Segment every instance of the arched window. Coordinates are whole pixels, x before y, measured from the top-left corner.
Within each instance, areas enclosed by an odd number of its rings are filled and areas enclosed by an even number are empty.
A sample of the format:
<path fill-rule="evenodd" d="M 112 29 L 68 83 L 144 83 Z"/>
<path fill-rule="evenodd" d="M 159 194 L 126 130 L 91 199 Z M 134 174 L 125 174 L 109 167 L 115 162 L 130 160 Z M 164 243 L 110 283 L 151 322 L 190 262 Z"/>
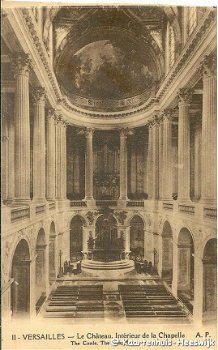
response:
<path fill-rule="evenodd" d="M 189 7 L 188 10 L 188 34 L 190 35 L 193 31 L 197 24 L 197 14 L 196 7 Z"/>

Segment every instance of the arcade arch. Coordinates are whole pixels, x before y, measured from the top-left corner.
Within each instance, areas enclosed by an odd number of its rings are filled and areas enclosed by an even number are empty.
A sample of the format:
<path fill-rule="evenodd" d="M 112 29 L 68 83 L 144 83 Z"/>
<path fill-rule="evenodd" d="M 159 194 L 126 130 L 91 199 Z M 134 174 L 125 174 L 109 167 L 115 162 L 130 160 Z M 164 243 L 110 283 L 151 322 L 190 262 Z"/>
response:
<path fill-rule="evenodd" d="M 70 224 L 70 259 L 72 260 L 76 260 L 79 258 L 81 258 L 83 247 L 83 227 L 85 223 L 83 218 L 81 216 L 77 215 L 73 217 Z"/>
<path fill-rule="evenodd" d="M 179 233 L 178 240 L 178 284 L 177 286 L 178 294 L 187 305 L 191 312 L 193 308 L 194 296 L 194 244 L 192 236 L 190 232 L 187 228 L 182 228 Z"/>
<path fill-rule="evenodd" d="M 208 313 L 216 311 L 217 303 L 217 248 L 217 239 L 213 238 L 213 239 L 208 240 L 205 246 L 203 256 L 203 297 L 204 295 L 203 302 L 203 309 L 205 313 Z"/>
<path fill-rule="evenodd" d="M 137 215 L 133 217 L 130 222 L 130 248 L 131 254 L 135 256 L 140 256 L 142 259 L 144 256 L 144 223 L 141 217 Z"/>
<path fill-rule="evenodd" d="M 55 225 L 53 221 L 52 221 L 50 226 L 49 243 L 49 283 L 51 284 L 55 281 L 56 275 L 56 234 Z"/>
<path fill-rule="evenodd" d="M 35 272 L 35 283 L 36 307 L 42 304 L 46 296 L 46 247 L 45 232 L 43 228 L 41 228 L 38 233 L 37 237 L 36 246 L 36 251 Z"/>
<path fill-rule="evenodd" d="M 172 283 L 173 271 L 173 237 L 172 230 L 171 226 L 167 220 L 164 224 L 162 234 L 162 277 L 167 279 L 170 283 Z"/>
<path fill-rule="evenodd" d="M 14 254 L 12 261 L 11 278 L 13 279 L 13 283 L 11 285 L 11 306 L 12 316 L 25 316 L 29 314 L 30 308 L 30 253 L 28 244 L 25 239 L 21 239 L 17 245 Z"/>

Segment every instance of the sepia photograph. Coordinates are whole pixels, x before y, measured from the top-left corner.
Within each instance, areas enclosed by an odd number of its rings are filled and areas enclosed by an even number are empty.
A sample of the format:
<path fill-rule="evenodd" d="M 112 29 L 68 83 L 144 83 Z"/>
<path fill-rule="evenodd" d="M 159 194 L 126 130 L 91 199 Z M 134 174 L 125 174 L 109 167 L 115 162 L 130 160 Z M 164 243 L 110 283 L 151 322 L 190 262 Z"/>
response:
<path fill-rule="evenodd" d="M 2 349 L 41 350 L 69 349 L 120 350 L 130 346 L 146 349 L 216 349 L 217 303 L 217 122 L 217 10 L 215 6 L 177 6 L 148 4 L 116 5 L 97 5 L 25 2 L 20 3 L 4 1 L 1 14 L 1 141 L 2 221 L 1 254 Z"/>

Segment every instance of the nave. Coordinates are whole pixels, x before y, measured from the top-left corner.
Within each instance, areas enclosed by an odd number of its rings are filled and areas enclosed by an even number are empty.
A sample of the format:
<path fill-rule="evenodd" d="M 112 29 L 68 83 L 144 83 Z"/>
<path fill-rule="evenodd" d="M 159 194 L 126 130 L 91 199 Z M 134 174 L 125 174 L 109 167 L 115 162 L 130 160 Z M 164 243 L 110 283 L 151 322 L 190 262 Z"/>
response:
<path fill-rule="evenodd" d="M 162 323 L 186 324 L 191 322 L 191 315 L 187 307 L 183 304 L 181 300 L 174 297 L 165 283 L 157 276 L 140 276 L 133 272 L 128 276 L 123 276 L 117 279 L 103 279 L 95 277 L 82 276 L 74 278 L 66 277 L 59 279 L 50 294 L 47 300 L 40 311 L 38 317 L 57 319 L 77 320 L 93 319 L 113 320 L 125 322 Z"/>

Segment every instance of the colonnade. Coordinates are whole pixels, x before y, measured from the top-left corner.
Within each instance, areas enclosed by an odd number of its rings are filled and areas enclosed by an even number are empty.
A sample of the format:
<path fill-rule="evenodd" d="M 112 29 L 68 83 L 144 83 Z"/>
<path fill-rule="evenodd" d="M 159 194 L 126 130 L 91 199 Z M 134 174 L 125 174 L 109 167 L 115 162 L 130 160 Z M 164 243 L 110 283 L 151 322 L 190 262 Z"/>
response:
<path fill-rule="evenodd" d="M 4 194 L 6 200 L 14 201 L 17 205 L 30 203 L 30 195 L 31 171 L 32 173 L 33 202 L 43 202 L 46 198 L 49 200 L 66 200 L 66 123 L 61 115 L 53 109 L 48 109 L 47 114 L 45 109 L 46 97 L 46 93 L 44 88 L 40 87 L 34 87 L 32 91 L 33 109 L 33 135 L 31 135 L 30 124 L 30 105 L 29 76 L 31 68 L 31 61 L 28 54 L 20 54 L 14 57 L 15 95 L 14 125 L 9 124 L 9 130 L 13 128 L 14 138 L 9 138 L 9 144 L 13 152 L 8 149 L 7 155 L 9 160 L 10 167 L 9 171 L 10 175 L 10 187 Z M 31 136 L 33 136 L 32 155 L 32 170 L 31 167 Z"/>
<path fill-rule="evenodd" d="M 67 156 L 66 141 L 66 129 L 67 123 L 59 113 L 51 108 L 46 109 L 46 93 L 43 87 L 35 87 L 32 92 L 33 100 L 33 121 L 32 170 L 30 161 L 31 155 L 31 140 L 29 90 L 29 76 L 31 68 L 31 61 L 27 54 L 19 54 L 14 59 L 15 93 L 15 100 L 14 121 L 8 121 L 8 131 L 10 138 L 7 151 L 8 163 L 8 173 L 10 184 L 4 191 L 5 201 L 13 201 L 18 204 L 30 202 L 30 186 L 32 173 L 33 201 L 42 203 L 45 199 L 52 200 L 66 200 L 67 177 L 66 160 Z M 178 198 L 182 203 L 190 200 L 190 188 L 191 184 L 190 177 L 190 109 L 192 102 L 193 91 L 187 88 L 179 89 L 178 98 L 178 109 L 166 109 L 162 111 L 155 112 L 155 116 L 148 122 L 148 146 L 146 164 L 148 191 L 148 199 L 154 199 L 171 200 L 173 192 L 173 167 L 178 175 L 178 183 L 177 188 Z M 216 100 L 216 82 L 215 59 L 210 56 L 205 58 L 202 64 L 202 79 L 203 83 L 202 100 L 202 121 L 200 126 L 201 142 L 199 140 L 199 154 L 201 166 L 200 172 L 201 178 L 197 191 L 201 201 L 213 202 L 216 195 Z M 94 129 L 87 127 L 84 131 L 86 139 L 85 182 L 85 200 L 93 201 L 93 137 Z M 128 135 L 133 134 L 130 129 L 120 129 L 120 202 L 128 200 L 127 191 L 127 159 L 128 155 L 127 146 Z M 178 163 L 174 165 L 173 154 L 173 124 L 177 124 L 178 140 L 177 151 L 178 157 Z"/>
<path fill-rule="evenodd" d="M 187 88 L 179 89 L 178 98 L 178 109 L 167 109 L 161 112 L 156 112 L 155 115 L 148 125 L 149 129 L 148 160 L 148 170 L 147 175 L 150 189 L 149 198 L 154 199 L 161 198 L 159 199 L 168 200 L 172 199 L 173 190 L 172 179 L 172 173 L 173 167 L 177 167 L 178 177 L 178 200 L 182 202 L 190 202 L 190 149 L 190 110 L 193 91 Z M 198 195 L 201 191 L 201 202 L 214 202 L 216 197 L 216 99 L 216 83 L 215 60 L 213 57 L 206 57 L 202 64 L 203 94 L 201 132 L 201 147 L 198 152 L 200 168 L 199 172 L 201 175 L 201 182 L 198 186 Z M 173 160 L 172 138 L 173 139 L 172 127 L 173 123 L 178 125 L 178 163 L 174 165 Z M 178 114 L 178 123 L 177 120 L 177 112 Z M 199 180 L 199 175 L 197 181 Z"/>

